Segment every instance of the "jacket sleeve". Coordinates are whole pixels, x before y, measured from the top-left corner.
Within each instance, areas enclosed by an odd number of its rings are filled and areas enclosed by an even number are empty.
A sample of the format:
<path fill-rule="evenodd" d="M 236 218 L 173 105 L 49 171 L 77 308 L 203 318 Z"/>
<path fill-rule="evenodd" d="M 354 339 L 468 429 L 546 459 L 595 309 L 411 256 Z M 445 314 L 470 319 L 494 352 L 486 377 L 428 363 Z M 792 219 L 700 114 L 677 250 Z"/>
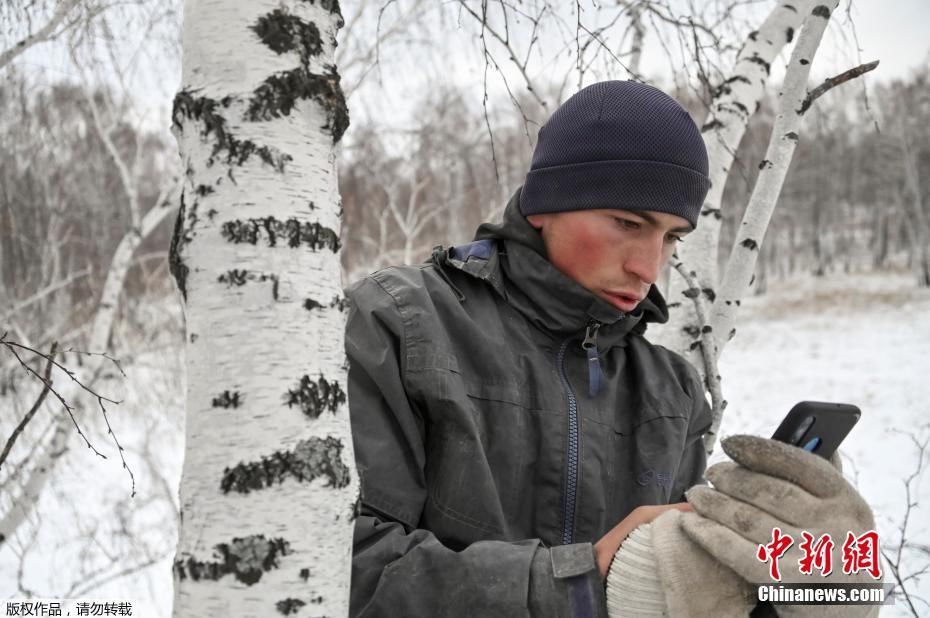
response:
<path fill-rule="evenodd" d="M 605 593 L 590 542 L 546 549 L 538 539 L 477 542 L 463 548 L 447 548 L 432 532 L 418 527 L 427 496 L 425 469 L 428 464 L 425 442 L 424 418 L 409 399 L 405 386 L 404 366 L 407 349 L 404 317 L 394 298 L 376 278 L 368 277 L 347 289 L 349 304 L 345 341 L 349 365 L 348 396 L 354 446 L 361 487 L 361 505 L 354 529 L 350 610 L 351 616 L 403 616 L 413 618 L 431 616 L 606 616 Z"/>
<path fill-rule="evenodd" d="M 699 375 L 693 367 L 682 359 L 687 368 L 688 391 L 692 401 L 692 408 L 688 425 L 688 432 L 686 444 L 670 496 L 670 502 L 680 502 L 685 500 L 684 492 L 692 486 L 707 483 L 704 474 L 707 464 L 707 457 L 703 441 L 704 436 L 710 428 L 712 421 L 712 411 L 707 401 Z"/>

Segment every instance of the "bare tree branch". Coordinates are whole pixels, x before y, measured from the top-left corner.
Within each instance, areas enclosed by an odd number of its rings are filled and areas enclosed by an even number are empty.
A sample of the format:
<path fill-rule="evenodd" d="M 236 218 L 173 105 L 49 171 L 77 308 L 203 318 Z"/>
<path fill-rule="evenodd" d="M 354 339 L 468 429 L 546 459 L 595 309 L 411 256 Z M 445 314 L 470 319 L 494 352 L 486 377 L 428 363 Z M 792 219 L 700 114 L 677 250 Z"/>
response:
<path fill-rule="evenodd" d="M 805 113 L 810 107 L 815 100 L 831 89 L 841 84 L 851 80 L 873 70 L 878 66 L 880 61 L 876 60 L 871 62 L 860 65 L 831 78 L 827 78 L 823 83 L 808 93 L 799 110 L 801 114 Z"/>
<path fill-rule="evenodd" d="M 0 452 L 0 469 L 6 460 L 10 451 L 18 438 L 26 426 L 32 419 L 44 401 L 51 388 L 51 383 L 50 376 L 53 366 L 53 360 L 57 352 L 57 342 L 54 342 L 48 355 L 48 360 L 43 378 L 42 377 L 43 387 L 34 404 L 14 430 L 8 440 L 2 452 Z"/>

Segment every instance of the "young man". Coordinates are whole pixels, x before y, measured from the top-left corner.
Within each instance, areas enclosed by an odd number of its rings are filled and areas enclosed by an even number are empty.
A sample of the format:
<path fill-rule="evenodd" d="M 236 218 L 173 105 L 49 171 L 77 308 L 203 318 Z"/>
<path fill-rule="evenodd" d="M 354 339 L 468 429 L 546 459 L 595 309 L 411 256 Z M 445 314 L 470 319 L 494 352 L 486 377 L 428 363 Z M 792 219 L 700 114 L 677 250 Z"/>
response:
<path fill-rule="evenodd" d="M 719 572 L 700 581 L 716 586 L 708 609 L 746 614 L 751 606 L 744 582 L 680 531 L 686 490 L 702 482 L 706 462 L 701 438 L 710 425 L 710 413 L 697 372 L 681 357 L 644 339 L 647 323 L 667 321 L 667 306 L 653 283 L 678 242 L 695 226 L 709 184 L 706 152 L 698 129 L 678 103 L 654 88 L 633 82 L 601 82 L 584 89 L 564 103 L 541 130 L 529 174 L 506 208 L 502 224 L 482 224 L 473 243 L 434 252 L 430 264 L 382 269 L 350 287 L 346 347 L 350 365 L 348 394 L 362 497 L 355 530 L 351 614 L 367 616 L 606 616 L 605 576 L 627 534 L 670 510 L 653 537 L 636 534 L 629 545 L 657 559 L 644 565 L 625 553 L 610 574 L 621 581 L 662 580 L 677 597 L 665 600 L 661 586 L 628 586 L 618 598 L 626 607 L 676 611 L 696 576 L 688 570 L 710 568 Z"/>

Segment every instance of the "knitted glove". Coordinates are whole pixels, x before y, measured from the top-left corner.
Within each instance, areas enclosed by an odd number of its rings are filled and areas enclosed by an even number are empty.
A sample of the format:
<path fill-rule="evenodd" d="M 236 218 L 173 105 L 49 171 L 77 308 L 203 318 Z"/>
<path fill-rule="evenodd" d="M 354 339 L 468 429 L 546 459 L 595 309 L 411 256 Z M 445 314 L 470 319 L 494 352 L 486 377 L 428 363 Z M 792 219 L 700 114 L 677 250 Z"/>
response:
<path fill-rule="evenodd" d="M 689 519 L 701 519 L 699 515 L 672 510 L 664 513 L 652 523 L 638 527 L 624 541 L 611 564 L 607 577 L 606 588 L 608 614 L 613 618 L 632 616 L 671 616 L 677 618 L 702 618 L 709 616 L 724 618 L 746 618 L 755 604 L 755 589 L 742 580 L 738 575 L 712 557 L 686 535 L 682 528 L 682 522 Z"/>
<path fill-rule="evenodd" d="M 831 463 L 802 449 L 769 439 L 740 435 L 722 440 L 723 450 L 735 461 L 716 464 L 707 470 L 706 477 L 715 487 L 695 486 L 686 492 L 687 499 L 701 516 L 684 520 L 682 526 L 687 535 L 713 556 L 753 584 L 774 583 L 770 573 L 771 561 L 763 562 L 757 555 L 760 546 L 773 543 L 773 529 L 777 527 L 795 541 L 779 560 L 780 581 L 787 583 L 847 584 L 877 582 L 865 570 L 849 576 L 843 573 L 843 545 L 850 531 L 857 536 L 875 529 L 873 514 L 861 496 Z M 877 615 L 878 606 L 860 605 L 775 605 L 781 618 L 834 617 L 860 617 Z M 815 565 L 810 576 L 800 572 L 799 561 L 804 554 L 800 546 L 804 539 L 802 531 L 810 532 L 815 543 L 824 534 L 829 534 L 834 544 L 832 573 L 824 578 Z M 881 560 L 876 547 L 874 560 Z"/>

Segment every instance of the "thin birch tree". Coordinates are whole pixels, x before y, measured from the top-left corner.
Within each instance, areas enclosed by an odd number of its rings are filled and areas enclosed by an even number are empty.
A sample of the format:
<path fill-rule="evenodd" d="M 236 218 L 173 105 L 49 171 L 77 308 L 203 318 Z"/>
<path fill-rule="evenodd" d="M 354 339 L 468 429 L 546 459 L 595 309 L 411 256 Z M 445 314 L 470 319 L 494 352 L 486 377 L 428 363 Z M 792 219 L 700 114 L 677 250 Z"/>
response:
<path fill-rule="evenodd" d="M 357 486 L 345 394 L 344 307 L 339 261 L 341 216 L 334 148 L 348 125 L 348 114 L 333 57 L 342 18 L 337 0 L 242 1 L 187 0 L 182 41 L 182 85 L 174 100 L 174 129 L 187 178 L 168 260 L 185 308 L 187 353 L 186 442 L 181 488 L 181 530 L 175 565 L 175 616 L 263 616 L 293 613 L 306 606 L 315 616 L 347 614 L 352 532 Z"/>

